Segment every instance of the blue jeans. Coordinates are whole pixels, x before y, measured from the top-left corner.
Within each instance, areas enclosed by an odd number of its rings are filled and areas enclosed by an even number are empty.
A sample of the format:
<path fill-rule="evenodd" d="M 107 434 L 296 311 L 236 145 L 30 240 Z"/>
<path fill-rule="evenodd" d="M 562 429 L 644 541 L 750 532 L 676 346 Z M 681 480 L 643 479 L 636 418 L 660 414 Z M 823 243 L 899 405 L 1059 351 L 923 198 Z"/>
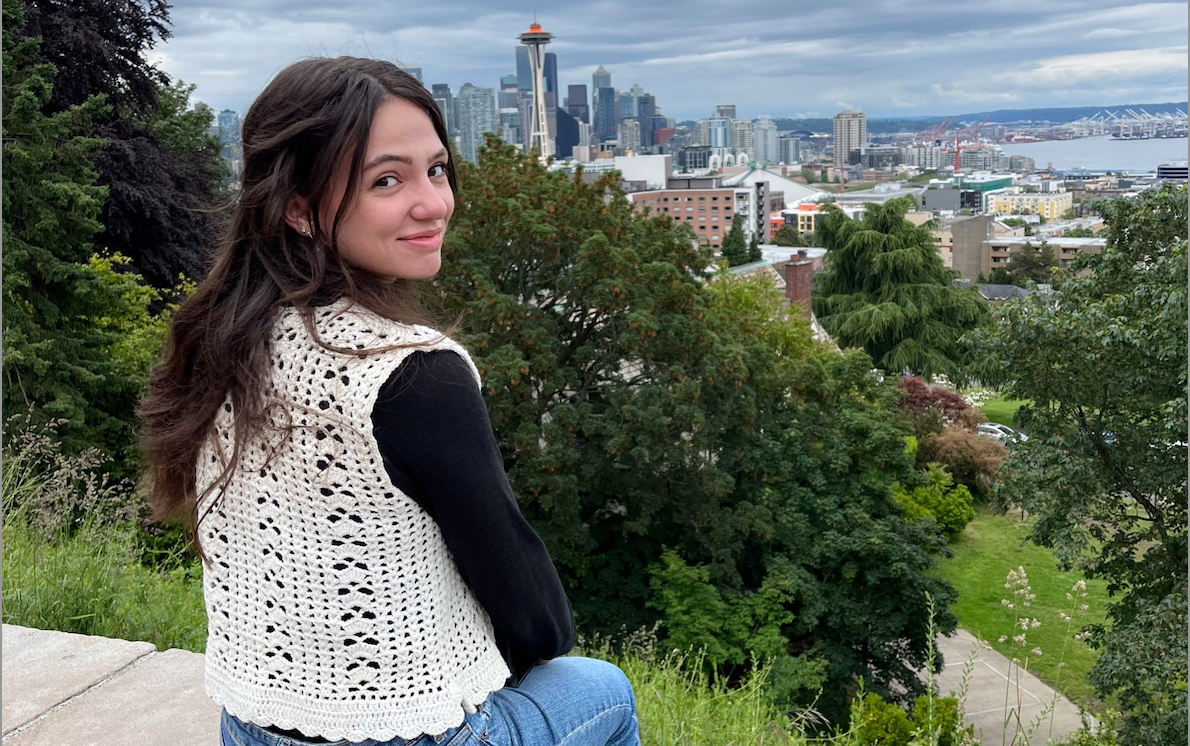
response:
<path fill-rule="evenodd" d="M 442 734 L 429 734 L 410 740 L 398 738 L 386 742 L 364 741 L 367 746 L 640 746 L 633 689 L 620 669 L 607 662 L 581 657 L 564 657 L 536 666 L 517 687 L 506 687 L 491 694 L 476 713 L 467 713 L 463 724 Z M 255 725 L 241 721 L 224 711 L 221 729 L 221 746 L 303 746 L 306 742 L 272 733 Z M 333 744 L 346 745 L 349 741 L 340 741 Z"/>

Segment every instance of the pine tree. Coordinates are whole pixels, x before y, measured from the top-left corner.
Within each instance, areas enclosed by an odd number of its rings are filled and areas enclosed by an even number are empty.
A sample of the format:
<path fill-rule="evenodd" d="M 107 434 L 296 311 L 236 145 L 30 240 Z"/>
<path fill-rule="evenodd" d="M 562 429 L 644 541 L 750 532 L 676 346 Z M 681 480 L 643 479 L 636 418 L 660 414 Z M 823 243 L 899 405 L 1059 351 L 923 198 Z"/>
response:
<path fill-rule="evenodd" d="M 738 220 L 733 220 L 732 226 L 722 245 L 721 254 L 728 262 L 729 267 L 737 266 L 747 262 L 747 244 L 741 224 Z"/>
<path fill-rule="evenodd" d="M 763 255 L 761 251 L 757 234 L 753 233 L 748 246 L 747 259 L 747 263 L 753 263 L 763 261 Z"/>

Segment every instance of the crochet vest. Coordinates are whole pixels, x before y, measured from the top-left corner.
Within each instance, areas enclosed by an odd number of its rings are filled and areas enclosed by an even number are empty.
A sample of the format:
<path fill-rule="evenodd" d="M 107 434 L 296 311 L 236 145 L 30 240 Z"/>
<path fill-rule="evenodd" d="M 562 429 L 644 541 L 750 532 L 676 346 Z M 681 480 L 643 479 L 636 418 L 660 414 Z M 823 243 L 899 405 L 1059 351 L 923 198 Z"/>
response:
<path fill-rule="evenodd" d="M 235 473 L 224 491 L 215 490 L 200 504 L 200 537 L 209 561 L 204 568 L 204 592 L 209 624 L 205 684 L 211 698 L 239 719 L 329 739 L 386 740 L 441 733 L 456 726 L 510 675 L 496 645 L 491 622 L 460 576 L 435 521 L 388 479 L 372 430 L 371 415 L 380 388 L 413 349 L 403 348 L 360 357 L 329 351 L 312 340 L 296 310 L 282 310 L 273 329 L 269 420 L 276 426 L 255 442 L 244 443 Z M 455 351 L 475 370 L 464 349 L 432 329 L 397 324 L 343 302 L 315 311 L 315 325 L 324 343 L 360 351 L 396 344 Z M 217 479 L 233 447 L 232 406 L 227 402 L 215 418 L 213 435 L 200 454 L 196 475 L 199 494 Z"/>

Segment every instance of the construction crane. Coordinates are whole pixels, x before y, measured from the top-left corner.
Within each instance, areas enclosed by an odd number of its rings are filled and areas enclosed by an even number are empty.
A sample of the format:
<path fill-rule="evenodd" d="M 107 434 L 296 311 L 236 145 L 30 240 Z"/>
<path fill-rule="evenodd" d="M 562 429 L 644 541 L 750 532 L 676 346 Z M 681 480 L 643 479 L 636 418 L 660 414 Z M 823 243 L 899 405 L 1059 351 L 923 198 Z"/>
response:
<path fill-rule="evenodd" d="M 988 114 L 978 123 L 967 127 L 961 130 L 957 133 L 957 137 L 972 141 L 973 141 L 977 138 L 984 125 L 990 120 L 992 115 Z"/>
<path fill-rule="evenodd" d="M 949 128 L 953 125 L 957 118 L 956 116 L 952 116 L 943 122 L 919 133 L 918 136 L 919 140 L 928 143 L 937 143 Z"/>

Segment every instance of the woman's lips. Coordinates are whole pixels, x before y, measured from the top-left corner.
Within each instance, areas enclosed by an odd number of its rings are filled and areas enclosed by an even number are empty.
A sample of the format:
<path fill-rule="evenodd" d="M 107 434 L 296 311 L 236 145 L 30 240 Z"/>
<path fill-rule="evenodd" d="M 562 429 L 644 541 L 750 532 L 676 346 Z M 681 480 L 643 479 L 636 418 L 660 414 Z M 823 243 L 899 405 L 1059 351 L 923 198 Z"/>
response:
<path fill-rule="evenodd" d="M 427 249 L 436 249 L 440 248 L 442 241 L 442 235 L 441 231 L 431 231 L 403 237 L 397 239 L 400 241 L 418 248 Z"/>

